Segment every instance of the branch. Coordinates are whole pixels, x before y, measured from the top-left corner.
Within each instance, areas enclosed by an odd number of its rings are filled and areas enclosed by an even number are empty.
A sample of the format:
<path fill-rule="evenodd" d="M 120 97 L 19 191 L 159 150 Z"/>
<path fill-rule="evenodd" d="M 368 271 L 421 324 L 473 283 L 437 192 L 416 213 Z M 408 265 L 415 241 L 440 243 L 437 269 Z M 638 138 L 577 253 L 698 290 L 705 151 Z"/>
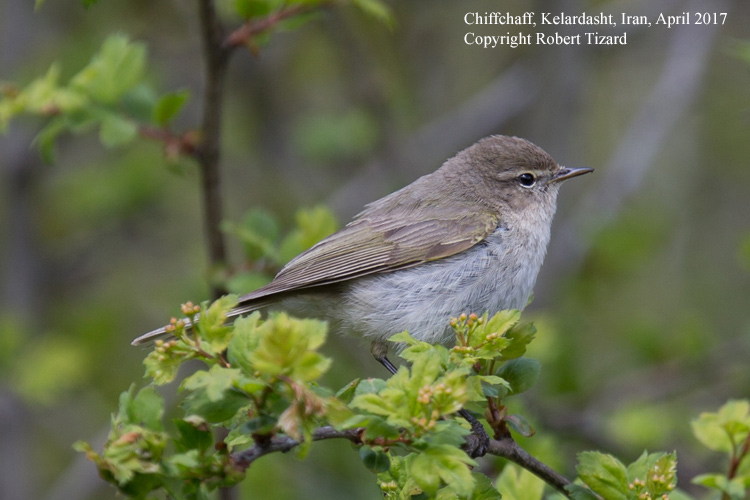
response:
<path fill-rule="evenodd" d="M 282 21 L 293 17 L 311 12 L 319 8 L 328 6 L 327 2 L 316 5 L 310 5 L 300 4 L 280 10 L 262 19 L 255 21 L 248 21 L 228 35 L 224 41 L 223 46 L 228 49 L 234 49 L 250 42 L 253 36 L 257 35 L 272 29 Z"/>
<path fill-rule="evenodd" d="M 232 461 L 240 470 L 244 471 L 256 460 L 269 453 L 278 452 L 286 453 L 302 443 L 292 437 L 281 435 L 283 436 L 276 436 L 267 441 L 232 455 Z M 346 439 L 355 444 L 362 444 L 362 436 L 364 432 L 364 428 L 349 429 L 340 431 L 328 426 L 316 429 L 313 433 L 312 440 L 317 441 L 331 439 Z"/>
<path fill-rule="evenodd" d="M 222 113 L 222 91 L 229 59 L 229 52 L 223 45 L 223 29 L 218 19 L 213 0 L 198 0 L 198 4 L 205 63 L 205 82 L 201 128 L 201 141 L 194 152 L 200 166 L 204 216 L 204 225 L 208 246 L 210 271 L 224 267 L 227 260 L 226 245 L 220 227 L 222 212 L 219 163 Z M 226 292 L 224 288 L 211 283 L 211 294 L 215 300 Z"/>
<path fill-rule="evenodd" d="M 491 439 L 488 453 L 504 458 L 531 472 L 567 497 L 568 493 L 564 488 L 571 482 L 529 454 L 514 441 L 511 436 L 507 436 L 500 439 Z M 281 435 L 272 438 L 265 442 L 258 442 L 252 447 L 232 455 L 232 461 L 237 468 L 244 471 L 256 460 L 270 453 L 279 452 L 285 453 L 300 445 L 299 441 L 287 436 Z M 340 431 L 328 426 L 316 429 L 313 433 L 312 441 L 317 441 L 331 439 L 346 439 L 357 445 L 363 444 L 362 438 L 365 428 L 348 429 Z"/>
<path fill-rule="evenodd" d="M 498 440 L 494 439 L 490 440 L 490 444 L 488 453 L 494 455 L 504 458 L 531 472 L 564 495 L 570 498 L 565 486 L 572 484 L 569 480 L 532 456 L 514 441 L 512 437 L 508 436 Z"/>
<path fill-rule="evenodd" d="M 180 134 L 176 134 L 166 128 L 162 128 L 145 125 L 138 126 L 138 134 L 143 138 L 160 142 L 164 144 L 164 152 L 169 159 L 175 159 L 181 155 L 185 155 L 195 158 L 196 154 L 198 140 L 197 135 L 194 131 L 190 131 Z"/>

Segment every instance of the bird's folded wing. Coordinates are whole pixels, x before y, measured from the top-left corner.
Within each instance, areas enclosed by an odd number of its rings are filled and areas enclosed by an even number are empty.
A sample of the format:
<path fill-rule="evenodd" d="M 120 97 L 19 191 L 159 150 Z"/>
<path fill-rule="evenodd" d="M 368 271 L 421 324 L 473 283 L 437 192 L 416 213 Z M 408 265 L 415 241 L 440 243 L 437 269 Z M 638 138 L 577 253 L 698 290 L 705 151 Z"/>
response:
<path fill-rule="evenodd" d="M 338 232 L 323 240 L 288 263 L 269 284 L 240 298 L 240 307 L 275 294 L 334 283 L 378 272 L 391 271 L 450 256 L 468 249 L 483 240 L 496 229 L 498 222 L 496 217 L 490 214 L 480 214 L 457 211 L 461 214 L 425 220 L 415 220 L 405 217 L 399 220 L 390 219 L 382 222 L 364 217 L 356 220 Z"/>

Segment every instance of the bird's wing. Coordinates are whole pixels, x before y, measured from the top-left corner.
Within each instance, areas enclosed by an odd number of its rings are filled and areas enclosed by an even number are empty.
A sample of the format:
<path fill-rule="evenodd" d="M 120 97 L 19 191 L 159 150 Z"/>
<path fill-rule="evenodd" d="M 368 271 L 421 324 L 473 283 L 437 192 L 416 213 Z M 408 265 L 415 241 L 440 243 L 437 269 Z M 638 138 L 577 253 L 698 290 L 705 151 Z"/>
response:
<path fill-rule="evenodd" d="M 355 220 L 343 229 L 323 240 L 288 263 L 269 284 L 240 298 L 240 307 L 253 305 L 272 295 L 339 282 L 374 273 L 390 271 L 453 255 L 468 249 L 483 240 L 495 230 L 498 224 L 498 218 L 488 213 L 473 213 L 462 210 L 444 210 L 445 214 L 432 214 L 438 216 L 422 221 L 417 215 L 407 214 L 399 218 L 387 217 L 385 221 L 367 217 L 365 212 L 363 217 Z"/>
<path fill-rule="evenodd" d="M 373 203 L 351 223 L 291 260 L 268 285 L 241 297 L 237 306 L 228 314 L 231 319 L 274 302 L 275 295 L 339 282 L 374 273 L 391 271 L 451 256 L 470 248 L 494 232 L 498 225 L 498 217 L 487 212 L 478 212 L 475 205 L 458 202 L 448 206 L 433 199 L 419 198 L 411 193 L 409 185 L 401 193 L 401 199 L 394 199 L 399 192 Z M 136 338 L 132 345 L 143 344 L 167 334 L 163 327 Z"/>

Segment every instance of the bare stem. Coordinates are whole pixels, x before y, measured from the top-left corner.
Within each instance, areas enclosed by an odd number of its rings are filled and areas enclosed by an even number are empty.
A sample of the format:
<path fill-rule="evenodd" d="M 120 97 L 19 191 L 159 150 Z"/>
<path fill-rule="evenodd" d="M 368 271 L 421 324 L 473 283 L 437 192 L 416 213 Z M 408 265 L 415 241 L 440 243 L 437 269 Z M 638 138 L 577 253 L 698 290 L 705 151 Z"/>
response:
<path fill-rule="evenodd" d="M 275 436 L 275 437 L 242 451 L 232 455 L 232 460 L 237 467 L 244 471 L 256 460 L 267 454 L 277 452 L 285 453 L 300 445 L 300 441 L 288 436 Z M 356 444 L 362 444 L 361 437 L 365 429 L 359 428 L 340 431 L 328 426 L 316 429 L 313 433 L 312 440 L 317 441 L 329 439 L 346 439 Z"/>
<path fill-rule="evenodd" d="M 227 258 L 225 241 L 220 229 L 222 217 L 222 203 L 220 185 L 220 172 L 219 168 L 222 113 L 222 91 L 229 59 L 229 52 L 223 45 L 223 29 L 218 19 L 213 0 L 198 0 L 198 5 L 205 64 L 205 81 L 201 127 L 201 139 L 194 153 L 200 167 L 204 215 L 204 229 L 207 240 L 210 271 L 212 273 L 226 265 Z M 212 298 L 216 299 L 226 293 L 222 286 L 216 284 L 212 278 L 210 285 Z"/>

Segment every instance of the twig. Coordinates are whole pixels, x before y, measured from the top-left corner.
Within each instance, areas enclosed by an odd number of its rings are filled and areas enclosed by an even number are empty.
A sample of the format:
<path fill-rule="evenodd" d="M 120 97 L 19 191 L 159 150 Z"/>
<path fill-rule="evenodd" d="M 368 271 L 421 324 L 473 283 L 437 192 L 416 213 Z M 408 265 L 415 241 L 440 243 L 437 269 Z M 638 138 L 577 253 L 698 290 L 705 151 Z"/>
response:
<path fill-rule="evenodd" d="M 277 24 L 286 19 L 307 13 L 328 5 L 324 4 L 310 5 L 300 4 L 295 6 L 282 9 L 262 19 L 255 21 L 248 21 L 241 26 L 230 33 L 223 42 L 223 46 L 228 49 L 234 49 L 246 44 L 256 35 L 274 28 Z"/>
<path fill-rule="evenodd" d="M 747 457 L 750 452 L 750 434 L 749 432 L 746 438 L 743 443 L 742 447 L 738 453 L 733 453 L 729 473 L 728 471 L 727 477 L 730 481 L 736 477 L 739 467 L 743 460 Z"/>
<path fill-rule="evenodd" d="M 166 128 L 162 128 L 145 125 L 140 125 L 138 129 L 139 135 L 144 138 L 157 141 L 164 144 L 164 151 L 169 158 L 175 158 L 181 155 L 185 155 L 194 157 L 196 152 L 196 134 L 193 130 L 178 135 Z"/>

